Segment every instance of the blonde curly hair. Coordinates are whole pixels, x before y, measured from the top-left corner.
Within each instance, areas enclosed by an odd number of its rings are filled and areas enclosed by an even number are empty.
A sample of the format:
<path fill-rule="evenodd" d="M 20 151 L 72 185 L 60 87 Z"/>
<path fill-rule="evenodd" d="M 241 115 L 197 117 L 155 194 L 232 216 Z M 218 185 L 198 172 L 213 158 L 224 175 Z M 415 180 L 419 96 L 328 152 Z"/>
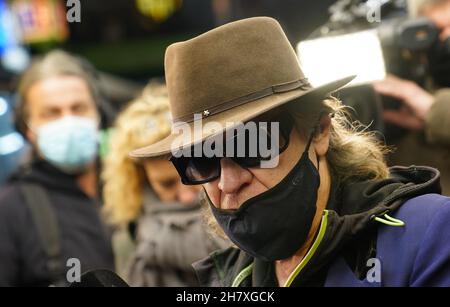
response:
<path fill-rule="evenodd" d="M 143 91 L 140 97 L 131 102 L 119 116 L 112 131 L 109 146 L 109 153 L 105 158 L 103 171 L 101 176 L 104 183 L 103 195 L 104 201 L 104 214 L 109 223 L 121 227 L 136 219 L 141 211 L 143 199 L 142 198 L 144 185 L 147 180 L 144 169 L 140 162 L 132 159 L 128 155 L 130 151 L 159 141 L 169 135 L 171 130 L 171 123 L 167 90 L 164 85 L 157 83 L 150 83 Z"/>

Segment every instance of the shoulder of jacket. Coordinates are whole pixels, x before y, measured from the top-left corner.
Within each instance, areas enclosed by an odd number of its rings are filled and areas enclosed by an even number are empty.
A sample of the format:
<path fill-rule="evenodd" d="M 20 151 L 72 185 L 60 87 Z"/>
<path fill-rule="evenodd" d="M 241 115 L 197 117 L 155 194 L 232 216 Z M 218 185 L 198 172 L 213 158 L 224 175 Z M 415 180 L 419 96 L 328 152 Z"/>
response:
<path fill-rule="evenodd" d="M 443 196 L 439 194 L 426 194 L 417 196 L 408 200 L 400 207 L 395 215 L 399 218 L 406 218 L 419 217 L 422 221 L 426 222 L 431 220 L 437 212 L 446 211 L 445 209 L 450 209 L 450 197 Z"/>
<path fill-rule="evenodd" d="M 378 233 L 389 246 L 390 249 L 407 249 L 411 252 L 418 249 L 423 242 L 429 235 L 430 231 L 434 232 L 439 231 L 440 227 L 444 232 L 442 220 L 450 220 L 450 198 L 437 194 L 425 194 L 407 200 L 399 209 L 389 214 L 394 218 L 402 222 L 401 227 L 395 227 L 387 225 L 380 225 L 378 229 Z"/>
<path fill-rule="evenodd" d="M 218 250 L 211 253 L 208 257 L 193 264 L 194 270 L 195 270 L 201 286 L 222 286 L 229 287 L 237 274 L 250 263 L 253 262 L 253 258 L 246 254 L 246 253 L 235 247 L 229 247 L 229 248 Z"/>

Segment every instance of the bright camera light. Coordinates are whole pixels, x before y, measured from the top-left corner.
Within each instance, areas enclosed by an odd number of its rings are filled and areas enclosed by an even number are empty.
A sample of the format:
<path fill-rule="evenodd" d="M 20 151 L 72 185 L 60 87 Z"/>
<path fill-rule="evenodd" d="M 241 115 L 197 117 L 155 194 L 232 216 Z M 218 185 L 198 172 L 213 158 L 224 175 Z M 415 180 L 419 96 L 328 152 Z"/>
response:
<path fill-rule="evenodd" d="M 6 50 L 1 59 L 2 65 L 11 72 L 18 73 L 22 72 L 26 69 L 30 62 L 30 57 L 25 48 L 20 46 L 16 46 Z"/>
<path fill-rule="evenodd" d="M 0 97 L 0 116 L 4 115 L 4 113 L 5 115 L 8 109 L 8 104 L 6 100 L 4 98 Z"/>
<path fill-rule="evenodd" d="M 24 140 L 22 136 L 18 133 L 14 132 L 7 135 L 3 136 L 0 137 L 0 155 L 7 155 L 17 151 L 23 147 L 24 145 Z"/>
<path fill-rule="evenodd" d="M 304 41 L 298 43 L 297 50 L 302 68 L 305 74 L 313 86 L 318 86 L 334 80 L 352 75 L 358 76 L 349 85 L 357 85 L 383 79 L 386 73 L 384 60 L 380 42 L 376 30 L 368 30 L 359 32 L 332 37 L 327 37 Z"/>

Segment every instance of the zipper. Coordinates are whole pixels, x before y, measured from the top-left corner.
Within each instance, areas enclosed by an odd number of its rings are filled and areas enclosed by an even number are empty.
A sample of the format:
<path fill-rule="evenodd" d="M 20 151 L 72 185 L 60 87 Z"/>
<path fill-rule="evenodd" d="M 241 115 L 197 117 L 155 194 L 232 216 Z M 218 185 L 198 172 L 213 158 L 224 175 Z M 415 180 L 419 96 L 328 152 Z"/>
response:
<path fill-rule="evenodd" d="M 324 215 L 323 215 L 318 235 L 316 239 L 312 245 L 310 249 L 306 255 L 290 275 L 285 283 L 283 287 L 289 287 L 302 270 L 310 260 L 315 253 L 323 238 L 325 234 L 328 220 L 328 210 L 324 210 Z"/>
<path fill-rule="evenodd" d="M 246 278 L 252 274 L 253 268 L 254 263 L 253 262 L 249 265 L 239 273 L 233 282 L 231 286 L 232 287 L 239 287 L 239 286 Z"/>

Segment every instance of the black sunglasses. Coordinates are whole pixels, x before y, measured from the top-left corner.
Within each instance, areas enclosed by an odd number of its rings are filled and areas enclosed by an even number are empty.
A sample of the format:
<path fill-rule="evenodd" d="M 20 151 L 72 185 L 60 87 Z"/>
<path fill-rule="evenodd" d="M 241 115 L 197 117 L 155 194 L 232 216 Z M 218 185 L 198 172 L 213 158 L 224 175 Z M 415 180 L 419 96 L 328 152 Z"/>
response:
<path fill-rule="evenodd" d="M 253 168 L 260 167 L 262 161 L 268 161 L 276 156 L 271 156 L 263 155 L 259 152 L 255 153 L 251 151 L 251 142 L 248 130 L 245 130 L 244 145 L 240 142 L 239 137 L 244 135 L 239 135 L 236 131 L 232 138 L 224 139 L 225 144 L 222 156 L 218 157 L 194 157 L 194 147 L 190 148 L 191 152 L 190 158 L 179 154 L 171 157 L 171 161 L 177 170 L 184 185 L 194 185 L 201 184 L 213 181 L 220 177 L 221 171 L 221 166 L 220 162 L 223 157 L 227 157 L 227 152 L 226 148 L 230 146 L 234 147 L 232 153 L 241 153 L 237 156 L 228 157 L 243 168 Z M 258 133 L 256 140 L 257 149 L 259 147 L 259 140 L 266 140 L 265 146 L 271 143 L 273 137 L 278 138 L 277 147 L 278 145 L 278 155 L 285 151 L 289 144 L 289 136 L 293 126 L 293 118 L 284 112 L 281 112 L 269 120 L 265 121 L 261 118 L 254 120 L 258 128 L 260 122 L 267 122 L 266 129 L 257 129 Z M 271 127 L 274 122 L 279 122 L 279 131 L 278 135 L 272 135 Z M 245 146 L 244 150 L 241 145 Z"/>

